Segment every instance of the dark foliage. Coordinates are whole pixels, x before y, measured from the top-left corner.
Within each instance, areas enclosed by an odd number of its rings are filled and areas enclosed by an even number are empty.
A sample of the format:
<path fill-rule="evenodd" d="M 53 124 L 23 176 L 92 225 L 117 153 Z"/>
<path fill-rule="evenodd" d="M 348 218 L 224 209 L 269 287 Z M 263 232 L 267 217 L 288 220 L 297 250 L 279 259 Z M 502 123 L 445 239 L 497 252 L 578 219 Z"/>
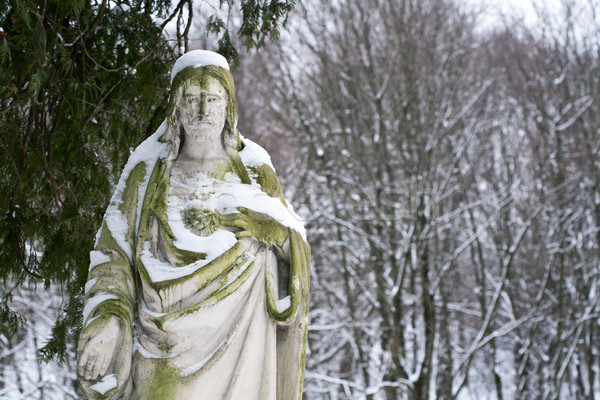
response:
<path fill-rule="evenodd" d="M 42 359 L 63 359 L 68 336 L 76 341 L 79 332 L 83 292 L 88 270 L 89 254 L 115 182 L 132 148 L 153 132 L 164 119 L 168 85 L 168 73 L 175 54 L 163 36 L 164 22 L 161 27 L 152 19 L 158 16 L 167 22 L 177 17 L 178 40 L 187 41 L 191 19 L 184 20 L 178 16 L 186 5 L 191 9 L 193 1 L 149 0 L 128 0 L 116 5 L 105 0 L 13 0 L 0 3 L 0 195 L 0 333 L 11 337 L 24 319 L 10 308 L 11 291 L 25 283 L 43 285 L 60 284 L 65 294 L 65 300 L 49 341 L 42 351 Z M 245 20 L 239 33 L 248 46 L 259 46 L 269 34 L 276 36 L 294 2 L 280 3 L 240 2 Z M 234 60 L 237 53 L 231 44 L 229 33 L 218 16 L 212 16 L 211 32 L 220 36 L 220 52 Z"/>

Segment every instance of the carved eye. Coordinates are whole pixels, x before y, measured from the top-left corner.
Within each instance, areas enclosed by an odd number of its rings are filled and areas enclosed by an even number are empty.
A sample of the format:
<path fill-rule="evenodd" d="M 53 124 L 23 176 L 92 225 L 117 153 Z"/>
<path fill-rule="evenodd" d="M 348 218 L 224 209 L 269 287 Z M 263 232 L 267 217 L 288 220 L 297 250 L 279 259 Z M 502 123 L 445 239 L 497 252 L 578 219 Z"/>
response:
<path fill-rule="evenodd" d="M 199 104 L 198 103 L 199 101 L 197 97 L 188 97 L 187 99 L 187 103 L 191 105 Z"/>
<path fill-rule="evenodd" d="M 214 96 L 208 96 L 207 99 L 208 102 L 216 102 L 218 99 L 218 97 Z"/>

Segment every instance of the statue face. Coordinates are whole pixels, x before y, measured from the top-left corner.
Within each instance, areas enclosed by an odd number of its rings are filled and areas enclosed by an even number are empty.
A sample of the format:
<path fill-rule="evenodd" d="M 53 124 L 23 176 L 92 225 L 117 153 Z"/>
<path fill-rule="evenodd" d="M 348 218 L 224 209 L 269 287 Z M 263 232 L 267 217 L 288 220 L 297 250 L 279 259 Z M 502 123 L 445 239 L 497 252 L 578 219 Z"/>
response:
<path fill-rule="evenodd" d="M 227 107 L 227 93 L 221 84 L 215 78 L 209 77 L 206 87 L 201 87 L 194 83 L 183 88 L 182 94 L 178 104 L 178 120 L 185 133 L 185 139 L 196 142 L 220 140 L 221 134 L 225 124 Z"/>

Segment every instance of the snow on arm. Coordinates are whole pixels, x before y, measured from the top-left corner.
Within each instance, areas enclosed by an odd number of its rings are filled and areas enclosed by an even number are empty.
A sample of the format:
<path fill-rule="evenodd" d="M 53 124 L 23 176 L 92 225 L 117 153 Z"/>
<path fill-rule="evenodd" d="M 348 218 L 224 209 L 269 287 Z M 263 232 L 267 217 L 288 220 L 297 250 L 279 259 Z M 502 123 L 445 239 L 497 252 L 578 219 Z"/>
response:
<path fill-rule="evenodd" d="M 258 210 L 251 206 L 246 206 L 247 208 L 270 215 L 284 225 L 293 229 L 300 233 L 303 238 L 306 239 L 306 234 L 303 219 L 295 212 L 291 203 L 286 201 L 287 205 L 287 209 L 285 212 L 281 210 L 281 204 L 275 204 L 276 202 L 269 201 L 271 212 Z M 256 167 L 265 164 L 275 170 L 270 157 L 267 151 L 259 145 L 252 141 L 240 135 L 245 145 L 244 149 L 239 154 L 245 166 L 252 167 Z M 278 218 L 279 215 L 287 215 L 282 219 Z"/>
<path fill-rule="evenodd" d="M 93 317 L 88 320 L 85 324 L 84 329 L 88 327 L 93 321 L 101 317 L 101 315 L 97 315 Z"/>
<path fill-rule="evenodd" d="M 98 281 L 100 279 L 97 277 L 88 281 L 85 286 L 84 293 L 87 294 L 93 287 Z"/>
<path fill-rule="evenodd" d="M 118 300 L 118 297 L 116 295 L 104 293 L 100 293 L 96 295 L 87 299 L 83 312 L 83 320 L 86 321 L 90 314 L 97 306 L 105 301 L 110 300 Z"/>
<path fill-rule="evenodd" d="M 100 251 L 94 250 L 90 252 L 90 262 L 89 271 L 90 271 L 95 267 L 101 264 L 106 263 L 111 261 L 110 257 Z"/>
<path fill-rule="evenodd" d="M 89 387 L 93 390 L 102 395 L 103 395 L 113 388 L 117 387 L 118 384 L 117 379 L 115 374 L 105 376 L 101 381 Z"/>
<path fill-rule="evenodd" d="M 279 198 L 275 198 L 268 195 L 255 185 L 237 184 L 226 184 L 223 185 L 219 203 L 213 209 L 222 214 L 230 214 L 238 212 L 238 207 L 244 207 L 260 213 L 268 215 L 286 227 L 296 230 L 303 238 L 307 238 L 304 226 L 304 221 L 290 208 L 282 203 Z"/>
<path fill-rule="evenodd" d="M 281 313 L 285 311 L 290 307 L 291 303 L 291 298 L 289 295 L 275 302 L 276 309 L 278 313 Z"/>

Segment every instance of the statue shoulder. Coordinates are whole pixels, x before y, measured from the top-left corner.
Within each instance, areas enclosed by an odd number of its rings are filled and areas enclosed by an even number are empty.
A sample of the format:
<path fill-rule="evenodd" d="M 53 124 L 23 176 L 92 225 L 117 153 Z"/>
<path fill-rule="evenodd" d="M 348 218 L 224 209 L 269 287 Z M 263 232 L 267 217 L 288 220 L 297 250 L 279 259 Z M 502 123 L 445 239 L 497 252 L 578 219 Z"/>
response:
<path fill-rule="evenodd" d="M 122 196 L 127 187 L 141 183 L 147 184 L 147 182 L 156 167 L 161 164 L 159 161 L 166 159 L 168 155 L 169 143 L 160 141 L 166 129 L 166 123 L 163 123 L 159 129 L 134 149 L 124 167 L 117 185 L 113 193 L 111 203 L 121 204 L 122 200 Z"/>
<path fill-rule="evenodd" d="M 274 171 L 271 167 L 266 164 L 262 164 L 258 166 L 249 166 L 248 168 L 251 172 L 252 178 L 260 185 L 262 190 L 270 196 L 275 198 L 279 198 L 284 205 L 287 205 L 282 192 L 281 186 L 277 177 Z"/>
<path fill-rule="evenodd" d="M 267 151 L 262 147 L 249 139 L 245 138 L 240 135 L 243 144 L 243 148 L 239 152 L 240 157 L 246 167 L 258 166 L 264 164 L 268 165 L 274 172 L 274 168 L 269 155 Z"/>
<path fill-rule="evenodd" d="M 282 190 L 269 155 L 266 150 L 259 145 L 249 139 L 243 138 L 244 147 L 239 153 L 243 163 L 250 173 L 251 178 L 260 185 L 263 191 L 272 197 L 280 199 L 285 206 L 287 204 L 283 196 Z"/>

